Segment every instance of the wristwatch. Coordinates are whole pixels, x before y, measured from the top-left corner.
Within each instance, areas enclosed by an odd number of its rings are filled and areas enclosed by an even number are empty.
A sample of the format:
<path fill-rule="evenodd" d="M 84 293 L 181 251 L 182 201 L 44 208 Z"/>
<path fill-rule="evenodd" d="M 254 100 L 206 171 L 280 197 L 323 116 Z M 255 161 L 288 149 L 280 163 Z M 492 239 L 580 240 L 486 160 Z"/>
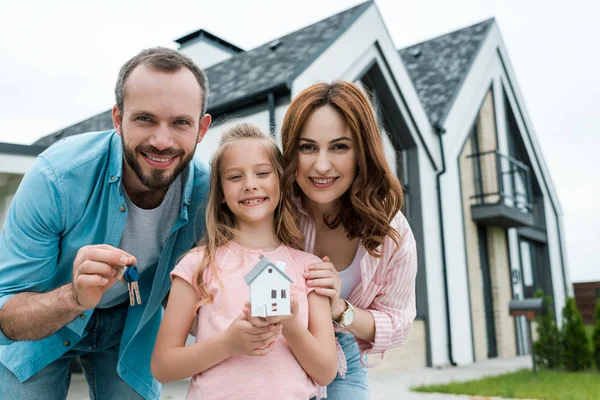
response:
<path fill-rule="evenodd" d="M 337 321 L 333 320 L 343 328 L 347 328 L 349 326 L 354 322 L 355 318 L 355 309 L 346 299 L 342 299 L 346 304 L 346 309 L 341 313 L 339 321 Z"/>

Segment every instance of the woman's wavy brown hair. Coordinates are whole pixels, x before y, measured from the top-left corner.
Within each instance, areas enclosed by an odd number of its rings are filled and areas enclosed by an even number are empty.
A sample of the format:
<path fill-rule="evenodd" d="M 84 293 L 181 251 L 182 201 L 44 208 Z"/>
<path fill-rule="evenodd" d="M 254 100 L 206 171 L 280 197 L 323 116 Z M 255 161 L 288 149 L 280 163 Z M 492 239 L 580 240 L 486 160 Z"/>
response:
<path fill-rule="evenodd" d="M 284 171 L 283 176 L 283 199 L 287 207 L 297 211 L 296 199 L 302 199 L 306 197 L 296 182 L 299 140 L 301 134 L 308 119 L 316 109 L 327 105 L 332 107 L 342 116 L 353 135 L 357 165 L 356 178 L 348 191 L 341 196 L 337 214 L 324 216 L 324 221 L 332 230 L 342 224 L 349 239 L 359 238 L 370 254 L 377 257 L 382 255 L 377 249 L 383 242 L 385 237 L 389 236 L 398 244 L 400 239 L 399 234 L 391 225 L 391 221 L 403 206 L 403 193 L 401 185 L 386 161 L 381 134 L 374 111 L 368 98 L 358 86 L 352 83 L 343 81 L 336 81 L 330 84 L 317 83 L 304 90 L 293 99 L 286 113 L 282 127 L 282 139 Z"/>
<path fill-rule="evenodd" d="M 224 201 L 224 196 L 222 182 L 222 166 L 224 155 L 230 145 L 236 142 L 250 140 L 260 141 L 264 146 L 277 177 L 281 189 L 283 172 L 282 155 L 274 140 L 263 133 L 257 126 L 246 123 L 240 123 L 228 130 L 221 138 L 219 147 L 213 156 L 210 177 L 210 189 L 205 217 L 206 221 L 206 232 L 198 245 L 205 247 L 203 257 L 195 271 L 193 278 L 194 286 L 201 299 L 197 307 L 213 301 L 203 277 L 203 272 L 210 267 L 214 277 L 219 277 L 214 263 L 219 248 L 229 243 L 237 233 L 235 217 Z M 298 228 L 289 205 L 281 201 L 282 193 L 279 204 L 275 210 L 274 221 L 274 228 L 278 239 L 284 244 L 296 249 L 301 249 L 302 243 L 302 234 Z"/>

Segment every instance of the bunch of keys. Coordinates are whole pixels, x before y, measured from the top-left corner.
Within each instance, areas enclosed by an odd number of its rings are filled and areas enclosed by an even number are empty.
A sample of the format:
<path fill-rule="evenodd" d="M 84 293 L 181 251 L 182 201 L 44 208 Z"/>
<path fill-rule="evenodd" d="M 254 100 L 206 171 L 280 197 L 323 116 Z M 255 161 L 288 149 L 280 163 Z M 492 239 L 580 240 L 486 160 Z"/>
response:
<path fill-rule="evenodd" d="M 118 279 L 124 283 L 127 283 L 128 287 L 130 301 L 130 305 L 132 306 L 136 305 L 136 300 L 138 305 L 142 303 L 140 294 L 138 280 L 139 282 L 139 274 L 137 268 L 133 265 L 131 266 L 123 266 L 119 267 L 116 277 Z"/>

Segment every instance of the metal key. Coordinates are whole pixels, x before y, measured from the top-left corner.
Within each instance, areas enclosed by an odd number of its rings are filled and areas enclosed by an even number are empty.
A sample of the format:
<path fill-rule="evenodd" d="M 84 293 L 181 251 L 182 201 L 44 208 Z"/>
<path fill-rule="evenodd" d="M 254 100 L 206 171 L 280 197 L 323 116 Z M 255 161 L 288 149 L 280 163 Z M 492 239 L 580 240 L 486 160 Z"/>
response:
<path fill-rule="evenodd" d="M 134 265 L 125 267 L 125 266 L 119 268 L 116 276 L 121 282 L 127 283 L 128 287 L 130 301 L 130 305 L 132 306 L 136 305 L 136 300 L 138 305 L 142 303 L 140 294 L 139 289 L 139 274 L 137 269 Z"/>

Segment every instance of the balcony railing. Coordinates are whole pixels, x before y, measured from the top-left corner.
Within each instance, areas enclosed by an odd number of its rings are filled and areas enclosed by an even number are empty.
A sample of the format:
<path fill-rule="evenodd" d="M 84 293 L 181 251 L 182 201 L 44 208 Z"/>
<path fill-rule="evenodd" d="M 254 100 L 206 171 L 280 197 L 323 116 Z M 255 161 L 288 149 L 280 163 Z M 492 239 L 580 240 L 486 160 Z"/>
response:
<path fill-rule="evenodd" d="M 516 159 L 495 150 L 473 154 L 466 157 L 473 159 L 474 175 L 474 195 L 470 196 L 471 201 L 473 218 L 485 224 L 508 227 L 523 226 L 530 226 L 533 222 L 532 205 L 533 201 L 531 177 L 529 167 Z"/>

